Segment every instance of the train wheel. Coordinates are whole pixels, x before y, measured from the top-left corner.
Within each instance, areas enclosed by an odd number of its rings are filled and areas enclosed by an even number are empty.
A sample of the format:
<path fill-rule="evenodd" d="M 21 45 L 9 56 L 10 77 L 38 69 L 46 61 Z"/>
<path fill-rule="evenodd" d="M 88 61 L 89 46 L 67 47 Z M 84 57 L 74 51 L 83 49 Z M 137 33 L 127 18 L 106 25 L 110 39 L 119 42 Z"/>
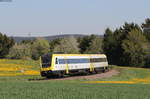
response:
<path fill-rule="evenodd" d="M 64 76 L 64 72 L 60 72 L 59 74 L 58 72 L 58 77 L 61 78 L 65 77 Z"/>
<path fill-rule="evenodd" d="M 110 71 L 109 70 L 108 66 L 107 68 L 106 66 L 106 72 Z"/>
<path fill-rule="evenodd" d="M 94 75 L 94 71 L 93 71 L 88 72 L 92 75 L 93 73 Z"/>
<path fill-rule="evenodd" d="M 98 71 L 100 70 L 96 69 L 94 70 L 96 74 L 100 72 Z"/>
<path fill-rule="evenodd" d="M 102 71 L 104 74 L 106 72 L 105 68 L 103 68 Z"/>
<path fill-rule="evenodd" d="M 48 79 L 52 78 L 52 76 L 47 75 L 46 78 Z"/>
<path fill-rule="evenodd" d="M 90 70 L 85 70 L 86 75 L 89 75 L 90 74 Z"/>

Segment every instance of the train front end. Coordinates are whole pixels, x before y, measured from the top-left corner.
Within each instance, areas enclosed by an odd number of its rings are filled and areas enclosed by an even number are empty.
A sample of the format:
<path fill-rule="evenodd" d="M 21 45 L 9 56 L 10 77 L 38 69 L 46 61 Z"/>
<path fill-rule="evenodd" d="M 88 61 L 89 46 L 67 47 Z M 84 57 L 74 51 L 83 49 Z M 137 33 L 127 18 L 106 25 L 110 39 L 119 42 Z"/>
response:
<path fill-rule="evenodd" d="M 40 64 L 41 62 L 41 72 L 40 72 L 42 77 L 44 77 L 49 76 L 52 72 L 52 54 L 48 53 L 48 54 L 43 55 L 40 60 L 41 60 Z"/>

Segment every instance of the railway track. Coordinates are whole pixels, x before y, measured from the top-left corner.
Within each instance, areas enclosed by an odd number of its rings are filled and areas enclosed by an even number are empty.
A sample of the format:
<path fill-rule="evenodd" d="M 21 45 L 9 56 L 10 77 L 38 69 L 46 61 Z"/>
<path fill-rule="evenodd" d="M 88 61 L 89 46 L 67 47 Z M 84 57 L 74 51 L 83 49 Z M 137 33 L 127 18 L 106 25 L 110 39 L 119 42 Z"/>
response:
<path fill-rule="evenodd" d="M 114 69 L 113 69 L 109 71 L 108 72 L 95 74 L 87 75 L 78 75 L 80 74 L 71 76 L 66 76 L 62 78 L 52 77 L 54 78 L 48 78 L 50 79 L 46 78 L 41 78 L 37 79 L 39 78 L 35 79 L 37 78 L 33 79 L 29 79 L 29 81 L 35 81 L 48 80 L 69 80 L 82 79 L 95 79 L 108 78 L 113 76 L 119 74 L 119 71 L 118 71 Z"/>

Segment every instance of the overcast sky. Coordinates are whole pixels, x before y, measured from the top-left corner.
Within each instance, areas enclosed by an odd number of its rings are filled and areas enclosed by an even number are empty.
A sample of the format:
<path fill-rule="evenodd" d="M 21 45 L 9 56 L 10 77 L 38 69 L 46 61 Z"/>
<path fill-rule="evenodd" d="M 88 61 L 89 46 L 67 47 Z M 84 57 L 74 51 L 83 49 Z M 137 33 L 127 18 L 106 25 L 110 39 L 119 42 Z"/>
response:
<path fill-rule="evenodd" d="M 27 36 L 31 33 L 31 36 L 45 36 L 49 35 L 68 34 L 103 34 L 105 29 L 109 27 L 113 29 L 122 25 L 125 21 L 128 22 L 135 22 L 139 24 L 141 24 L 146 18 L 150 18 L 150 0 L 12 0 L 12 2 L 0 2 L 0 32 L 4 33 L 10 36 Z"/>

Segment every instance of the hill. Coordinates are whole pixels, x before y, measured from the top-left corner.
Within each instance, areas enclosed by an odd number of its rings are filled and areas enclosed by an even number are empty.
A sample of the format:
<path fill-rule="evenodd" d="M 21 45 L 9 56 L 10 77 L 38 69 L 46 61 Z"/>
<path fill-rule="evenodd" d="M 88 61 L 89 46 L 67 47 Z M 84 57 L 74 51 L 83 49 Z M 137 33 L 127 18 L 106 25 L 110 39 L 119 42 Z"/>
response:
<path fill-rule="evenodd" d="M 65 35 L 60 35 L 48 36 L 44 36 L 41 38 L 45 38 L 45 39 L 50 41 L 56 39 L 61 38 L 72 37 L 72 36 L 76 38 L 81 37 L 87 36 L 88 35 L 76 34 L 63 34 Z M 17 42 L 21 42 L 23 40 L 32 40 L 38 37 L 21 37 L 17 36 L 19 37 L 15 36 L 13 37 L 12 38 Z M 102 35 L 98 35 L 98 36 L 103 37 Z"/>

